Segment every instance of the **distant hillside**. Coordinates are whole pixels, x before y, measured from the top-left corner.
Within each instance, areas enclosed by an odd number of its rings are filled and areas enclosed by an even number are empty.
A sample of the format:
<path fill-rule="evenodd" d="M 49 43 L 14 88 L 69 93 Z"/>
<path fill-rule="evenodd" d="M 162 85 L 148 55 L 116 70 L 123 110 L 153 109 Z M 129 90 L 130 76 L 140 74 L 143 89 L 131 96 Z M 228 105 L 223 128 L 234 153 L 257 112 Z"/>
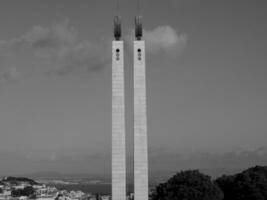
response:
<path fill-rule="evenodd" d="M 2 179 L 0 183 L 0 185 L 2 181 L 3 184 L 8 183 L 13 184 L 17 184 L 21 182 L 26 182 L 30 184 L 31 185 L 36 185 L 40 184 L 35 181 L 31 179 L 23 177 L 6 177 Z"/>
<path fill-rule="evenodd" d="M 201 168 L 203 169 L 198 169 L 201 172 L 207 175 L 211 176 L 212 179 L 215 179 L 223 175 L 232 175 L 238 173 L 239 173 L 244 169 L 238 168 Z M 163 182 L 167 180 L 172 176 L 178 172 L 186 169 L 179 169 L 179 168 L 176 170 L 169 170 L 151 171 L 150 174 L 150 182 L 153 184 L 157 184 L 161 182 Z M 128 177 L 131 179 L 133 179 L 133 175 L 132 174 Z M 197 169 L 198 168 L 191 168 L 193 169 Z"/>
<path fill-rule="evenodd" d="M 51 171 L 40 171 L 42 172 L 37 172 L 26 174 L 24 176 L 32 178 L 61 178 L 66 176 L 66 174 L 63 174 L 59 172 Z"/>
<path fill-rule="evenodd" d="M 24 174 L 23 176 L 28 177 L 35 179 L 72 179 L 70 178 L 79 179 L 94 179 L 109 180 L 111 176 L 111 174 L 104 173 L 100 174 L 86 173 L 63 173 L 52 171 L 51 172 L 47 171 L 48 172 L 37 172 L 28 174 Z"/>
<path fill-rule="evenodd" d="M 77 179 L 81 181 L 82 179 L 87 180 L 101 180 L 106 182 L 110 182 L 111 180 L 111 174 L 80 174 L 76 173 L 70 174 L 66 174 L 55 172 L 38 172 L 34 173 L 25 175 L 24 176 L 35 179 L 41 179 L 48 180 L 52 179 L 65 180 L 69 181 L 73 179 Z M 165 181 L 174 174 L 180 171 L 181 170 L 185 170 L 185 168 L 183 169 L 179 168 L 175 169 L 172 168 L 171 170 L 151 170 L 149 174 L 150 182 L 152 185 L 157 184 L 160 182 Z M 199 170 L 203 173 L 204 173 L 210 176 L 214 179 L 223 175 L 230 175 L 241 172 L 244 169 L 240 168 L 200 168 Z M 127 180 L 130 184 L 133 180 L 133 173 L 127 173 Z M 196 169 L 198 168 L 194 168 L 192 169 Z M 131 171 L 133 170 L 128 170 Z"/>

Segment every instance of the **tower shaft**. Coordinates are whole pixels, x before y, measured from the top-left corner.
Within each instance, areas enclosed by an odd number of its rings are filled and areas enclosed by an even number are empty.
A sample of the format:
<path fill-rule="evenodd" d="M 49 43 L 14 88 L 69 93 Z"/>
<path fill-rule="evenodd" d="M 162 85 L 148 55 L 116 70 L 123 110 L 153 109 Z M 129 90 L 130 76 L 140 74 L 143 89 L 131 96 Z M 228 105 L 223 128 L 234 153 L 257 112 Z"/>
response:
<path fill-rule="evenodd" d="M 124 98 L 125 100 L 124 93 L 124 60 L 123 56 L 124 54 L 123 41 L 113 41 L 112 46 L 112 200 L 126 200 L 126 157 L 125 134 L 125 107 Z"/>
<path fill-rule="evenodd" d="M 134 196 L 135 200 L 148 200 L 148 162 L 147 125 L 146 100 L 146 84 L 145 51 L 145 42 L 137 39 L 134 43 Z"/>

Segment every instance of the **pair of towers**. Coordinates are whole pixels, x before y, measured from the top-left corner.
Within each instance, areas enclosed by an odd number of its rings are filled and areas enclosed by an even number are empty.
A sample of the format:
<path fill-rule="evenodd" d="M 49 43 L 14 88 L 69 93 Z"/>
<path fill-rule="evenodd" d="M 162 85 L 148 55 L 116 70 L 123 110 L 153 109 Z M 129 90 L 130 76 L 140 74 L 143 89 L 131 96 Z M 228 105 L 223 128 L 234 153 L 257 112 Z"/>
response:
<path fill-rule="evenodd" d="M 125 119 L 124 74 L 124 43 L 121 39 L 121 23 L 120 17 L 115 17 L 114 22 L 114 40 L 112 43 L 112 200 L 126 200 L 126 153 L 125 130 Z M 133 68 L 134 77 L 133 81 L 134 87 L 134 200 L 148 200 L 148 162 L 147 127 L 146 100 L 146 86 L 145 63 L 145 43 L 142 39 L 142 28 L 141 17 L 139 16 L 135 18 L 135 40 L 133 41 L 134 45 L 134 70 Z"/>

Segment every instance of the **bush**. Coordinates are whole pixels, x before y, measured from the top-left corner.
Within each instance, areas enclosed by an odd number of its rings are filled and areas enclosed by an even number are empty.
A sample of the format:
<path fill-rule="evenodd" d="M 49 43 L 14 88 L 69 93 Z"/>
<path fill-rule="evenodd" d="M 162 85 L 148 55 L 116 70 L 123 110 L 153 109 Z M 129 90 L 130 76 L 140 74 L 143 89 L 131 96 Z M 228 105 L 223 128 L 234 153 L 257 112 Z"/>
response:
<path fill-rule="evenodd" d="M 233 176 L 223 176 L 219 178 L 215 181 L 224 193 L 224 200 L 266 200 L 267 198 L 267 167 L 263 167 L 257 166 L 253 168 L 251 168 Z"/>
<path fill-rule="evenodd" d="M 212 182 L 210 177 L 203 174 L 196 170 L 189 170 L 187 171 L 183 171 L 177 174 L 171 178 L 165 183 L 160 184 L 156 187 L 155 191 L 152 195 L 152 200 L 185 200 L 183 199 L 190 200 L 223 200 L 223 194 L 219 187 Z"/>
<path fill-rule="evenodd" d="M 27 182 L 32 185 L 37 185 L 39 184 L 35 181 L 31 179 L 23 177 L 6 177 L 8 178 L 1 180 L 4 182 L 8 182 L 14 185 L 18 185 L 19 182 Z"/>
<path fill-rule="evenodd" d="M 26 187 L 23 189 L 12 190 L 11 195 L 13 197 L 26 196 L 30 196 L 35 194 L 35 191 L 33 187 L 29 186 L 27 187 Z"/>

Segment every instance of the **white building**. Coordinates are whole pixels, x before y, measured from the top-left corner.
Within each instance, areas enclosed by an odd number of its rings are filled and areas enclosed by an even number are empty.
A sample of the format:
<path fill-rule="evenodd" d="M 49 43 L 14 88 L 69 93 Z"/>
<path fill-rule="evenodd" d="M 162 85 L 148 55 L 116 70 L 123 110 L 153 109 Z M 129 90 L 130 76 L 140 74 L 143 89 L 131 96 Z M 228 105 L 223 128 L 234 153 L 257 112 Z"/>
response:
<path fill-rule="evenodd" d="M 21 196 L 20 195 L 19 200 L 27 200 L 30 199 L 26 196 Z"/>

